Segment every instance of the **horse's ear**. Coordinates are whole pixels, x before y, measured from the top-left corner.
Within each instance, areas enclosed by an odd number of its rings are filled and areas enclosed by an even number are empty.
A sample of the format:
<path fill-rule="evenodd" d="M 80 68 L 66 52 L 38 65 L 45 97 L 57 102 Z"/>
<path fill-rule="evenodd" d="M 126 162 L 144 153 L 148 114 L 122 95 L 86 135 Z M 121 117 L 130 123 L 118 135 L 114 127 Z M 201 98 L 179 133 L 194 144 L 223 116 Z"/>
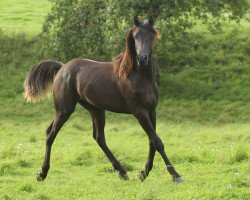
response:
<path fill-rule="evenodd" d="M 149 24 L 154 25 L 154 18 L 151 16 L 149 16 L 148 20 Z"/>
<path fill-rule="evenodd" d="M 134 24 L 135 26 L 139 26 L 140 24 L 140 22 L 137 15 L 134 17 Z"/>

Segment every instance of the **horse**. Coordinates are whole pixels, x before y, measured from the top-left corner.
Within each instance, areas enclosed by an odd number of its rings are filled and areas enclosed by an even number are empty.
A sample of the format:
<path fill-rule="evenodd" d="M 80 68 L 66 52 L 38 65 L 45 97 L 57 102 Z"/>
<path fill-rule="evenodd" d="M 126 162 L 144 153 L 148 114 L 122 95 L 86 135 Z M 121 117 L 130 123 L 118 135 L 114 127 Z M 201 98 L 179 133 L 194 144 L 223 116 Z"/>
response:
<path fill-rule="evenodd" d="M 119 177 L 125 180 L 129 179 L 126 171 L 110 150 L 106 143 L 104 131 L 105 123 L 105 110 L 117 113 L 121 113 L 132 114 L 137 120 L 148 136 L 149 142 L 149 151 L 145 169 L 140 172 L 139 177 L 141 181 L 145 180 L 152 168 L 155 152 L 159 152 L 166 165 L 167 170 L 172 176 L 172 180 L 177 183 L 182 182 L 182 178 L 177 172 L 167 156 L 164 149 L 164 145 L 162 141 L 156 133 L 156 108 L 159 97 L 159 91 L 155 79 L 154 67 L 152 58 L 153 44 L 158 33 L 154 26 L 154 20 L 152 16 L 146 20 L 139 20 L 136 15 L 133 20 L 134 24 L 129 31 L 126 38 L 126 51 L 113 58 L 112 62 L 101 62 L 85 59 L 76 58 L 70 61 L 66 64 L 52 60 L 47 60 L 36 65 L 31 69 L 26 78 L 24 84 L 24 97 L 29 101 L 35 101 L 40 97 L 47 94 L 52 91 L 54 101 L 55 115 L 53 120 L 46 131 L 46 145 L 45 156 L 41 171 L 37 175 L 37 181 L 45 180 L 47 176 L 50 166 L 51 147 L 60 129 L 69 118 L 74 111 L 77 102 L 90 113 L 93 124 L 93 137 L 111 162 L 113 167 L 118 173 Z"/>

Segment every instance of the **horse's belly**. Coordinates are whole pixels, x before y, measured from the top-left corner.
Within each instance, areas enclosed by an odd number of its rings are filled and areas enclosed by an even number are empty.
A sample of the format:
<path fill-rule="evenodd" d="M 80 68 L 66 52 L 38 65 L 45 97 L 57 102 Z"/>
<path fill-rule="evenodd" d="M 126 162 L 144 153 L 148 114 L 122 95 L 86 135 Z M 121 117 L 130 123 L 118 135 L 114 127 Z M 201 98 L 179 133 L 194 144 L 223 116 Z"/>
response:
<path fill-rule="evenodd" d="M 85 66 L 81 67 L 77 77 L 76 84 L 77 91 L 80 99 L 85 101 L 90 104 L 100 109 L 104 110 L 108 110 L 113 112 L 126 113 L 130 113 L 129 109 L 126 103 L 123 98 L 119 93 L 116 81 L 113 76 L 113 70 L 112 65 L 106 64 L 102 65 L 98 64 L 92 64 L 94 65 Z"/>
<path fill-rule="evenodd" d="M 103 95 L 98 99 L 87 96 L 87 101 L 93 105 L 103 110 L 107 110 L 112 112 L 123 113 L 131 113 L 127 105 L 124 100 L 114 96 L 109 96 Z"/>
<path fill-rule="evenodd" d="M 125 113 L 131 113 L 128 107 L 128 106 L 124 100 L 114 88 L 109 88 L 105 87 L 103 88 L 88 88 L 83 95 L 81 95 L 83 99 L 84 100 L 96 107 L 103 110 L 107 110 L 112 112 Z"/>

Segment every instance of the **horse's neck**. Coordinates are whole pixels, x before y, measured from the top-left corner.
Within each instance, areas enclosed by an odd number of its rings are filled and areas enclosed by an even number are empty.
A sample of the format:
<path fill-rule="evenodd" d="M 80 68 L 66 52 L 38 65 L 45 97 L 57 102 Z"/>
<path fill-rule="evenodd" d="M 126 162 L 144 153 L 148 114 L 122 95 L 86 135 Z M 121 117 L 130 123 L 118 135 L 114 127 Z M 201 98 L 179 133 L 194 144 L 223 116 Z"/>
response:
<path fill-rule="evenodd" d="M 139 73 L 143 73 L 151 83 L 155 83 L 155 76 L 154 61 L 152 55 L 150 55 L 149 59 L 148 66 L 144 66 L 139 69 Z"/>

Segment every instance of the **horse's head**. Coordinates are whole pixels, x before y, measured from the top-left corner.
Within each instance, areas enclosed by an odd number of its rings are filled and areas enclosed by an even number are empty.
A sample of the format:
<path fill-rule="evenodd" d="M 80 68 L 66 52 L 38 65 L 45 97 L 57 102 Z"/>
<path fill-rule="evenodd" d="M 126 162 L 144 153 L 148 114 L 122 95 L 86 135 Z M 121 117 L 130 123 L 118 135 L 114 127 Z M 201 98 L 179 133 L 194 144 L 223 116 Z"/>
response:
<path fill-rule="evenodd" d="M 139 66 L 146 66 L 148 65 L 150 56 L 152 52 L 152 50 L 154 39 L 157 35 L 157 31 L 154 29 L 153 24 L 154 26 L 154 21 L 152 17 L 149 17 L 148 20 L 143 21 L 139 21 L 138 16 L 134 17 L 134 25 L 135 25 L 129 32 L 126 39 L 126 48 L 125 52 L 120 54 L 113 59 L 115 72 L 117 73 L 118 77 L 123 78 L 121 79 L 126 79 L 128 75 L 135 66 L 136 68 L 136 61 L 138 65 Z"/>
<path fill-rule="evenodd" d="M 154 22 L 153 17 L 149 16 L 148 20 L 143 21 L 139 21 L 139 20 L 137 16 L 135 16 L 134 19 L 134 24 L 135 26 L 133 30 L 132 31 L 132 35 L 135 42 L 135 46 L 136 58 L 138 65 L 148 65 L 149 57 L 152 51 L 152 49 L 155 36 L 156 38 L 157 33 L 155 29 L 153 28 Z"/>

